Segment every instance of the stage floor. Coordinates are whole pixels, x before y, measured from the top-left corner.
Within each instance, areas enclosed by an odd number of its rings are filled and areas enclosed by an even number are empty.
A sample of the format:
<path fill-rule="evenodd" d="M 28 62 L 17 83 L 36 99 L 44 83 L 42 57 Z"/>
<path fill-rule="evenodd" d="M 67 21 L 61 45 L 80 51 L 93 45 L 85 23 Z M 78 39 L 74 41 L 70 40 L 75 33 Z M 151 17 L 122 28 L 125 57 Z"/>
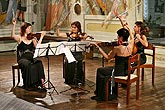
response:
<path fill-rule="evenodd" d="M 12 72 L 11 69 L 12 64 L 16 63 L 16 57 L 15 52 L 7 52 L 3 53 L 0 53 L 0 93 L 5 95 L 6 99 L 0 97 L 0 102 L 7 102 L 9 103 L 3 106 L 0 103 L 0 109 L 6 109 L 15 110 L 17 107 L 17 110 L 21 109 L 19 101 L 23 100 L 28 103 L 22 105 L 28 107 L 33 106 L 37 106 L 32 109 L 39 110 L 41 106 L 47 109 L 57 110 L 55 109 L 62 110 L 69 110 L 86 109 L 90 110 L 97 109 L 107 109 L 118 110 L 122 109 L 122 110 L 126 109 L 135 110 L 165 110 L 165 80 L 164 82 L 165 76 L 165 68 L 156 66 L 155 77 L 155 86 L 153 87 L 151 83 L 151 70 L 146 68 L 145 73 L 146 73 L 144 82 L 140 81 L 140 95 L 139 100 L 135 100 L 135 87 L 134 83 L 131 87 L 131 92 L 130 103 L 127 107 L 126 102 L 126 90 L 122 88 L 119 88 L 119 96 L 117 101 L 101 102 L 96 101 L 91 99 L 92 96 L 94 96 L 95 85 L 96 75 L 96 71 L 99 66 L 100 68 L 102 64 L 100 58 L 86 59 L 85 62 L 86 66 L 85 67 L 85 86 L 79 86 L 85 90 L 91 91 L 89 93 L 85 91 L 77 89 L 72 89 L 62 93 L 59 92 L 69 89 L 74 86 L 68 85 L 64 83 L 63 74 L 63 65 L 62 60 L 63 60 L 62 56 L 50 56 L 50 81 L 54 86 L 57 92 L 51 89 L 46 92 L 36 91 L 28 91 L 21 88 L 22 84 L 22 79 L 18 87 L 13 88 Z M 43 58 L 39 58 L 43 61 L 45 71 L 46 79 L 48 71 L 47 58 L 41 57 Z M 12 105 L 14 106 L 8 106 L 8 104 Z M 17 82 L 17 76 L 16 79 Z"/>

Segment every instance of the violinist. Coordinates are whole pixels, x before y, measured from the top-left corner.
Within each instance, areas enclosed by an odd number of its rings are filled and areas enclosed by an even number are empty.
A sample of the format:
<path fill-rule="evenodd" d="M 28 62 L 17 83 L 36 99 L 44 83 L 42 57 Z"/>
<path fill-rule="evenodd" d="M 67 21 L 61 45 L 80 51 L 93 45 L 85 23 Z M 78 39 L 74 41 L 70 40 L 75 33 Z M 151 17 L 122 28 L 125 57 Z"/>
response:
<path fill-rule="evenodd" d="M 28 34 L 31 33 L 32 27 L 32 25 L 30 23 L 24 22 L 20 29 L 20 34 L 16 35 L 15 32 L 16 21 L 14 18 L 12 22 L 13 23 L 11 35 L 12 38 L 18 43 L 17 50 L 19 54 L 17 57 L 18 58 L 17 61 L 21 70 L 23 81 L 23 88 L 29 90 L 34 90 L 38 89 L 46 91 L 44 83 L 45 81 L 45 75 L 43 66 L 42 61 L 33 58 L 33 55 L 37 44 L 41 44 L 43 38 L 45 34 L 44 30 L 43 32 L 42 30 L 40 38 L 38 41 L 34 36 L 32 39 L 28 39 Z"/>
<path fill-rule="evenodd" d="M 81 82 L 83 81 L 83 77 L 82 77 L 84 72 L 83 67 L 83 62 L 84 56 L 82 52 L 72 52 L 73 55 L 77 62 L 75 63 L 76 62 L 69 63 L 68 64 L 67 59 L 65 59 L 66 63 L 65 67 L 63 67 L 65 71 L 65 83 L 68 84 L 75 84 L 74 77 L 75 74 L 77 74 L 76 77 L 77 75 L 76 79 L 78 80 L 77 82 L 77 84 L 79 80 Z M 76 22 L 71 23 L 71 31 L 67 33 L 61 33 L 58 26 L 56 30 L 57 36 L 62 37 L 66 37 L 68 40 L 68 42 L 77 41 L 82 41 L 86 40 L 87 36 L 88 37 L 86 33 L 82 33 L 81 24 L 79 21 L 74 21 Z M 77 67 L 76 69 L 79 70 L 77 71 L 79 72 L 75 71 L 75 66 Z"/>
<path fill-rule="evenodd" d="M 56 30 L 57 36 L 62 37 L 67 37 L 69 42 L 72 41 L 79 41 L 84 40 L 88 37 L 86 33 L 83 33 L 81 27 L 81 23 L 78 21 L 74 21 L 76 22 L 71 23 L 71 31 L 67 33 L 61 33 L 59 29 L 59 25 Z"/>
<path fill-rule="evenodd" d="M 111 66 L 101 67 L 97 69 L 96 82 L 96 90 L 94 91 L 95 95 L 96 96 L 92 96 L 91 99 L 99 101 L 105 101 L 105 88 L 106 82 L 112 75 L 117 76 L 126 76 L 128 71 L 127 72 L 128 66 L 128 59 L 131 54 L 132 54 L 133 44 L 134 46 L 134 41 L 132 33 L 130 30 L 128 25 L 127 24 L 127 28 L 122 28 L 117 31 L 118 37 L 117 36 L 118 41 L 118 45 L 113 48 L 108 54 L 96 43 L 95 44 L 99 51 L 103 56 L 105 59 L 110 60 L 114 58 L 115 58 L 115 62 L 114 66 Z M 112 94 L 110 94 L 108 99 L 111 100 L 117 100 L 118 85 L 119 84 L 114 82 L 114 81 L 114 79 L 109 87 L 109 88 L 113 87 L 112 88 L 111 90 Z M 129 43 L 128 41 L 129 35 L 130 37 Z M 127 46 L 126 44 L 127 42 Z"/>

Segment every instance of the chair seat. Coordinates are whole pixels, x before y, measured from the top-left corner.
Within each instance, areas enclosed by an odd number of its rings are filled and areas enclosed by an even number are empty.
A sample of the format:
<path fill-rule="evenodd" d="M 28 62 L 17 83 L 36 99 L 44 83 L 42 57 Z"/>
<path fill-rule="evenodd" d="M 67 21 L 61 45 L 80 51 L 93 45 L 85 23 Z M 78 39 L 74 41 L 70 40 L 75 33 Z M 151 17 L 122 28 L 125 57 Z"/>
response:
<path fill-rule="evenodd" d="M 140 65 L 140 68 L 150 68 L 154 67 L 153 64 L 144 64 Z"/>
<path fill-rule="evenodd" d="M 16 63 L 11 66 L 19 66 L 18 63 Z"/>
<path fill-rule="evenodd" d="M 115 79 L 120 79 L 127 80 L 128 78 L 128 76 L 115 76 Z M 134 74 L 130 74 L 130 80 L 131 80 L 138 77 L 138 76 Z"/>
<path fill-rule="evenodd" d="M 137 55 L 130 56 L 128 60 L 128 75 L 126 76 L 115 76 L 114 79 L 115 77 L 114 81 L 121 84 L 125 84 L 127 85 L 127 89 L 126 87 L 127 91 L 125 92 L 127 92 L 126 103 L 129 104 L 130 98 L 130 87 L 132 86 L 129 86 L 133 83 L 137 84 L 136 85 L 136 100 L 140 99 L 139 98 L 139 82 L 140 66 L 140 54 L 135 54 Z M 106 82 L 106 97 L 105 95 L 106 101 L 108 101 L 109 93 L 109 84 L 112 82 L 109 82 L 113 79 L 110 77 Z M 131 74 L 133 69 L 135 71 L 137 72 L 135 74 Z M 136 63 L 138 64 L 132 67 L 131 63 L 132 64 L 132 63 Z"/>

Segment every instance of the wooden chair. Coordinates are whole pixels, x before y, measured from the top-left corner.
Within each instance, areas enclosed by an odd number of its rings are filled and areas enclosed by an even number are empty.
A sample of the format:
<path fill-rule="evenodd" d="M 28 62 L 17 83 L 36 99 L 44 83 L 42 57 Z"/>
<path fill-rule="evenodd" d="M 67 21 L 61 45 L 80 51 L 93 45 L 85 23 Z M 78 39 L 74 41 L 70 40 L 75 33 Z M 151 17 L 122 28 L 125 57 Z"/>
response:
<path fill-rule="evenodd" d="M 20 68 L 18 64 L 19 63 L 16 63 L 12 65 L 12 69 L 13 83 L 13 87 L 15 87 L 15 70 L 17 70 L 18 75 L 18 79 L 17 86 L 20 82 Z M 17 58 L 16 56 L 18 62 L 19 53 L 18 50 L 18 46 L 16 52 L 17 50 Z"/>
<path fill-rule="evenodd" d="M 131 84 L 135 82 L 136 84 L 136 100 L 139 99 L 139 82 L 140 66 L 140 55 L 138 54 L 135 55 L 130 57 L 128 61 L 128 75 L 126 76 L 115 76 L 115 82 L 122 84 L 126 84 L 127 86 L 127 92 L 126 103 L 129 104 L 130 98 L 130 88 Z M 106 101 L 108 101 L 109 89 L 109 83 L 111 80 L 111 79 L 110 77 L 108 81 L 107 79 L 106 85 L 106 89 L 105 93 L 106 93 L 105 97 Z M 136 69 L 136 74 L 131 74 L 133 69 L 134 72 Z M 132 66 L 132 65 L 135 61 L 137 64 L 136 66 Z"/>
<path fill-rule="evenodd" d="M 147 63 L 140 65 L 140 67 L 142 70 L 141 71 L 142 73 L 141 78 L 143 82 L 144 80 L 144 68 L 151 68 L 152 70 L 152 85 L 154 85 L 154 81 L 155 71 L 155 46 L 153 44 L 149 43 L 148 47 L 145 48 L 145 50 L 148 50 L 152 52 L 148 53 L 145 51 L 145 53 L 148 59 L 150 57 L 151 58 L 151 62 L 149 63 Z"/>
<path fill-rule="evenodd" d="M 12 65 L 12 70 L 13 82 L 13 87 L 15 87 L 15 70 L 17 70 L 18 75 L 18 79 L 17 86 L 20 82 L 20 69 L 18 63 L 16 63 Z"/>

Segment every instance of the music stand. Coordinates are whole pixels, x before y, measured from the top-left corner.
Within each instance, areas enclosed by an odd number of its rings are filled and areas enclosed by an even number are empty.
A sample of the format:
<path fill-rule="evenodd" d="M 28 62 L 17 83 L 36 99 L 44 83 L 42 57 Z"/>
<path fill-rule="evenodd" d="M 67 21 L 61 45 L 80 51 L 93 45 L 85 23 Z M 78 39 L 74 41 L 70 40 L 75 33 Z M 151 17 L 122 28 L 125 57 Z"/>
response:
<path fill-rule="evenodd" d="M 76 52 L 85 52 L 90 50 L 86 47 L 89 47 L 89 42 L 84 42 L 86 41 L 82 42 L 83 41 L 79 42 L 63 42 L 64 45 L 68 47 L 69 47 L 69 48 L 72 52 L 76 54 Z M 78 61 L 75 61 L 75 73 L 73 79 L 74 86 L 72 86 L 68 89 L 60 92 L 61 93 L 65 92 L 69 90 L 74 89 L 77 91 L 76 95 L 77 93 L 77 97 L 78 95 L 78 89 L 85 91 L 89 93 L 91 91 L 83 89 L 80 87 L 81 85 L 82 82 L 84 84 L 86 83 L 78 79 L 77 78 L 78 73 L 77 66 Z M 81 83 L 77 83 L 79 82 L 77 81 L 81 82 Z"/>
<path fill-rule="evenodd" d="M 39 44 L 39 48 L 36 47 L 34 58 L 38 56 L 40 57 L 41 56 L 46 56 L 46 57 L 48 61 L 48 77 L 47 82 L 46 80 L 44 84 L 48 83 L 48 87 L 45 89 L 49 89 L 49 90 L 53 88 L 53 90 L 54 91 L 50 92 L 50 94 L 54 92 L 55 90 L 57 94 L 59 94 L 55 88 L 55 87 L 50 80 L 50 75 L 49 71 L 50 73 L 49 66 L 49 52 L 50 50 L 52 54 L 55 55 L 55 54 L 51 48 L 57 48 L 57 46 L 55 47 L 50 47 L 50 44 Z"/>

